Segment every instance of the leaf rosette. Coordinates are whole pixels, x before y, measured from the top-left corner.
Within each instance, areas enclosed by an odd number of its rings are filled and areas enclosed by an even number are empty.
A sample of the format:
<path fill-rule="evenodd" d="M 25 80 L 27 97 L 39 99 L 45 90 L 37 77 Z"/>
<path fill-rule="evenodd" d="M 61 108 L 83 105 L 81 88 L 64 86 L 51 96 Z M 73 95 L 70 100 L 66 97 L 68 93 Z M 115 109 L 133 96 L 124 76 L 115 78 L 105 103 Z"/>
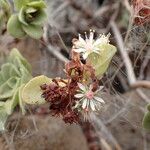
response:
<path fill-rule="evenodd" d="M 30 65 L 24 57 L 22 57 L 22 56 L 17 49 L 13 49 L 10 53 L 5 63 L 1 66 L 0 75 L 0 131 L 3 130 L 4 130 L 5 123 L 7 119 L 7 118 L 13 111 L 15 107 L 19 104 L 20 107 L 22 111 L 22 113 L 25 113 L 23 103 L 21 96 L 21 93 L 22 89 L 27 82 L 32 78 L 31 73 L 31 67 Z"/>
<path fill-rule="evenodd" d="M 46 14 L 45 11 L 46 5 L 44 1 L 42 0 L 14 0 L 14 4 L 16 9 L 18 12 L 17 14 L 13 14 L 10 18 L 7 25 L 8 31 L 11 35 L 17 38 L 21 38 L 27 35 L 35 39 L 38 39 L 42 37 L 43 31 L 42 27 L 44 22 L 46 18 Z"/>

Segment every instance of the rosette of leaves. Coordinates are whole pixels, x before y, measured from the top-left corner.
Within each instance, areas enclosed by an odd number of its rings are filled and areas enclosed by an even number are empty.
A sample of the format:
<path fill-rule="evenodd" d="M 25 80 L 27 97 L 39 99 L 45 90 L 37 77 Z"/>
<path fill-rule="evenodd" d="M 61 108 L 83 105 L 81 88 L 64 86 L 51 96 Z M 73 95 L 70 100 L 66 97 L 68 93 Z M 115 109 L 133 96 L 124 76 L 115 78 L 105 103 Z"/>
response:
<path fill-rule="evenodd" d="M 42 37 L 43 31 L 42 27 L 44 22 L 46 18 L 46 14 L 45 11 L 46 5 L 44 1 L 42 0 L 14 0 L 14 4 L 16 9 L 18 13 L 12 15 L 9 20 L 7 26 L 7 28 L 9 33 L 16 38 L 21 38 L 27 35 L 35 39 L 38 39 Z"/>
<path fill-rule="evenodd" d="M 7 0 L 0 0 L 0 30 L 2 30 L 5 24 L 9 18 L 11 13 L 11 10 L 10 5 Z"/>
<path fill-rule="evenodd" d="M 5 128 L 5 123 L 7 119 L 8 116 L 11 115 L 14 109 L 17 105 L 19 105 L 24 115 L 25 111 L 21 95 L 21 92 L 25 84 L 26 83 L 32 78 L 31 73 L 31 67 L 30 65 L 25 58 L 21 55 L 17 49 L 13 49 L 10 53 L 6 60 L 6 62 L 1 66 L 0 75 L 0 131 L 4 130 Z"/>
<path fill-rule="evenodd" d="M 142 124 L 145 129 L 150 130 L 150 103 L 147 107 L 147 111 L 144 116 Z"/>
<path fill-rule="evenodd" d="M 88 56 L 87 61 L 87 62 L 91 64 L 91 66 L 95 69 L 96 75 L 96 76 L 101 77 L 102 77 L 102 75 L 106 72 L 107 68 L 108 68 L 113 56 L 114 56 L 117 50 L 116 47 L 110 44 L 101 44 L 99 45 L 100 53 L 101 54 L 92 53 Z"/>

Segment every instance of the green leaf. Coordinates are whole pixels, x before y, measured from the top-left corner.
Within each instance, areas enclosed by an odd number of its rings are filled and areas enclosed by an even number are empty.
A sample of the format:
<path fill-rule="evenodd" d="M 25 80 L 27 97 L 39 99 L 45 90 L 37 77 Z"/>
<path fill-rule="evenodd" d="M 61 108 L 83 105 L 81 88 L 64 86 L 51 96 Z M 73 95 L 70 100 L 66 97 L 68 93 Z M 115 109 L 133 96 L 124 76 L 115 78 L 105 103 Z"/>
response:
<path fill-rule="evenodd" d="M 32 72 L 31 69 L 32 71 L 31 66 L 28 62 L 20 53 L 15 47 L 14 49 L 12 49 L 10 53 L 8 58 L 8 62 L 15 64 L 17 67 L 18 68 L 19 68 L 23 65 L 30 73 Z"/>
<path fill-rule="evenodd" d="M 32 77 L 30 73 L 29 73 L 27 69 L 22 67 L 21 69 L 20 67 L 21 75 L 22 73 L 21 80 L 21 84 L 27 83 L 28 81 L 32 79 Z"/>
<path fill-rule="evenodd" d="M 11 77 L 10 79 L 0 86 L 0 99 L 4 99 L 12 97 L 17 87 L 18 88 L 20 84 L 20 79 L 16 77 Z M 13 84 L 13 88 L 11 87 Z"/>
<path fill-rule="evenodd" d="M 7 11 L 5 12 L 10 11 L 10 6 L 7 0 L 0 0 L 0 8 L 4 9 L 4 11 Z"/>
<path fill-rule="evenodd" d="M 44 1 L 42 0 L 40 1 L 34 1 L 27 4 L 28 6 L 33 7 L 42 8 L 46 8 L 46 5 Z"/>
<path fill-rule="evenodd" d="M 0 130 L 4 130 L 4 126 L 8 115 L 12 114 L 13 111 L 17 104 L 19 104 L 23 114 L 25 113 L 24 104 L 24 103 L 22 100 L 22 95 L 21 95 L 24 84 L 22 83 L 26 83 L 32 78 L 31 73 L 31 67 L 30 65 L 25 58 L 21 55 L 17 49 L 13 49 L 10 53 L 9 57 L 6 59 L 6 63 L 2 65 L 0 73 Z"/>
<path fill-rule="evenodd" d="M 150 112 L 148 112 L 144 115 L 143 122 L 142 123 L 144 128 L 148 130 L 150 130 Z"/>
<path fill-rule="evenodd" d="M 150 113 L 150 104 L 147 105 L 147 109 Z"/>
<path fill-rule="evenodd" d="M 40 39 L 42 37 L 43 33 L 42 27 L 41 26 L 33 25 L 32 26 L 31 24 L 27 26 L 23 25 L 23 28 L 26 33 L 26 34 L 35 39 Z"/>
<path fill-rule="evenodd" d="M 26 7 L 22 7 L 20 11 L 19 12 L 18 18 L 21 23 L 25 25 L 29 25 L 28 24 L 26 20 L 25 12 L 27 8 Z"/>
<path fill-rule="evenodd" d="M 3 81 L 8 80 L 10 76 L 9 72 L 10 68 L 11 70 L 12 64 L 7 63 L 1 66 L 3 67 L 1 67 L 2 77 Z"/>
<path fill-rule="evenodd" d="M 16 15 L 12 15 L 8 21 L 7 25 L 7 29 L 10 34 L 16 38 L 21 38 L 25 36 L 26 35 L 22 28 L 21 24 L 18 19 L 18 16 Z"/>
<path fill-rule="evenodd" d="M 0 110 L 0 131 L 4 131 L 5 129 L 5 124 L 7 120 L 8 115 L 5 109 L 6 108 L 1 107 Z"/>
<path fill-rule="evenodd" d="M 26 111 L 25 110 L 25 104 L 22 98 L 22 91 L 25 85 L 24 83 L 19 89 L 19 104 L 22 114 L 24 115 Z"/>
<path fill-rule="evenodd" d="M 96 76 L 102 76 L 106 71 L 110 63 L 112 58 L 116 52 L 116 47 L 110 44 L 104 44 L 98 48 L 100 48 L 100 54 L 95 53 L 91 53 L 88 57 L 87 61 L 93 66 L 96 72 Z"/>
<path fill-rule="evenodd" d="M 11 114 L 18 103 L 19 101 L 19 92 L 17 88 L 16 90 L 12 98 L 13 99 L 8 99 L 5 103 L 5 109 L 8 115 L 10 115 Z"/>
<path fill-rule="evenodd" d="M 14 0 L 14 3 L 16 10 L 20 10 L 23 6 L 27 6 L 25 5 L 31 0 Z"/>
<path fill-rule="evenodd" d="M 22 91 L 22 98 L 25 103 L 30 104 L 42 104 L 46 102 L 44 98 L 42 96 L 42 91 L 40 87 L 42 85 L 46 83 L 47 84 L 51 83 L 51 79 L 43 75 L 36 77 L 30 80 L 25 86 Z"/>
<path fill-rule="evenodd" d="M 34 22 L 33 20 L 31 24 L 38 25 L 42 25 L 46 19 L 47 16 L 46 15 L 45 11 L 42 9 L 41 9 L 38 14 L 34 19 Z"/>

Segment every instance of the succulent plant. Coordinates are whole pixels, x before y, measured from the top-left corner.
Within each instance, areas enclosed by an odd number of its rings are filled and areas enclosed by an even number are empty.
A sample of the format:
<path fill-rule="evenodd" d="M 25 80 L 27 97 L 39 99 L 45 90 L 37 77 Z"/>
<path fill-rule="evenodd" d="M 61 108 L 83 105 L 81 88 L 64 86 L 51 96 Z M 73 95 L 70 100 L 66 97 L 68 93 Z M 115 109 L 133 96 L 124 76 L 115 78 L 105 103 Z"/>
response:
<path fill-rule="evenodd" d="M 142 124 L 143 124 L 143 126 L 145 129 L 150 130 L 150 103 L 147 107 L 147 110 L 149 110 L 145 113 Z"/>
<path fill-rule="evenodd" d="M 10 5 L 7 0 L 0 0 L 0 30 L 3 29 L 3 28 L 5 24 L 9 18 L 11 13 L 11 10 Z"/>
<path fill-rule="evenodd" d="M 12 15 L 9 20 L 7 26 L 8 32 L 13 36 L 16 38 L 21 38 L 27 35 L 35 39 L 38 39 L 42 37 L 43 31 L 42 27 L 43 23 L 44 22 L 46 18 L 46 14 L 44 9 L 46 8 L 46 5 L 44 1 L 42 0 L 14 0 L 14 4 L 17 11 L 17 13 Z"/>
<path fill-rule="evenodd" d="M 10 53 L 5 63 L 1 66 L 0 75 L 0 130 L 4 130 L 5 128 L 5 123 L 7 119 L 7 118 L 13 111 L 15 107 L 19 104 L 20 107 L 22 111 L 22 113 L 26 113 L 25 112 L 22 99 L 21 97 L 21 93 L 22 89 L 27 82 L 32 78 L 31 73 L 31 67 L 30 65 L 24 57 L 22 57 L 22 56 L 17 49 L 13 49 Z"/>

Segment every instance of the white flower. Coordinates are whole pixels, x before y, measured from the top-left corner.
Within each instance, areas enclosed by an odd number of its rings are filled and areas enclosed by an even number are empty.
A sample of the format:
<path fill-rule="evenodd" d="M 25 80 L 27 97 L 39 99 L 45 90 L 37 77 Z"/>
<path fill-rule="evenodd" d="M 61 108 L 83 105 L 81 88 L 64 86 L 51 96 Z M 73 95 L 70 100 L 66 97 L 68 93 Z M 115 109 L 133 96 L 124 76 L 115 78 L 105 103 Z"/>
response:
<path fill-rule="evenodd" d="M 85 39 L 82 38 L 80 34 L 79 35 L 79 39 L 74 42 L 74 51 L 78 53 L 81 53 L 83 57 L 83 59 L 86 59 L 87 58 L 89 54 L 94 53 L 100 54 L 100 45 L 107 44 L 109 43 L 109 35 L 110 37 L 109 33 L 106 37 L 104 34 L 101 34 L 95 41 L 94 38 L 94 31 L 90 30 L 90 33 L 88 38 L 86 32 L 85 35 Z"/>
<path fill-rule="evenodd" d="M 102 85 L 99 90 L 95 92 L 92 91 L 92 86 L 89 87 L 89 88 L 85 86 L 80 83 L 78 83 L 79 89 L 80 87 L 79 93 L 74 96 L 79 99 L 80 99 L 77 103 L 75 107 L 78 108 L 81 106 L 84 111 L 87 112 L 96 111 L 100 109 L 102 105 L 103 104 L 105 103 L 103 99 L 99 97 L 96 96 L 97 92 L 103 88 Z"/>

